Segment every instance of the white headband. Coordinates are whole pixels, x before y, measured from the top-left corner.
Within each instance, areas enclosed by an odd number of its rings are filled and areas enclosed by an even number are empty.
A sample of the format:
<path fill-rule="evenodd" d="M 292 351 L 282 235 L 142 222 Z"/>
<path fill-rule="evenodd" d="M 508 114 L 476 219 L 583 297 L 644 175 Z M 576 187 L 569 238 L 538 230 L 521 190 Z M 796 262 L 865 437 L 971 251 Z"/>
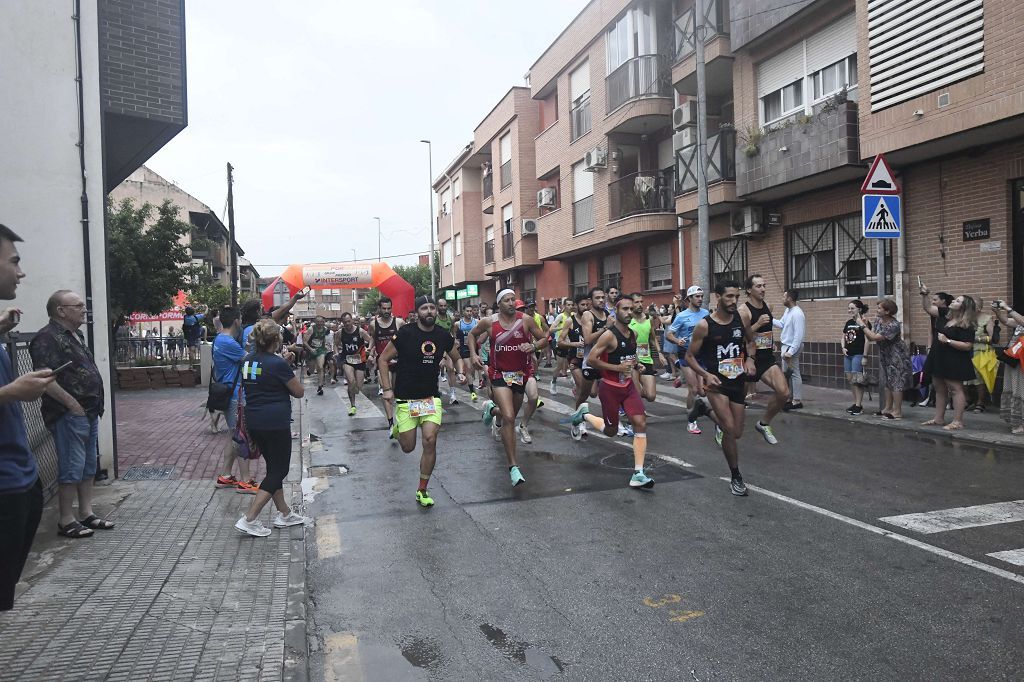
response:
<path fill-rule="evenodd" d="M 496 303 L 500 301 L 505 295 L 510 294 L 515 295 L 515 291 L 509 288 L 507 288 L 502 290 L 497 294 Z"/>

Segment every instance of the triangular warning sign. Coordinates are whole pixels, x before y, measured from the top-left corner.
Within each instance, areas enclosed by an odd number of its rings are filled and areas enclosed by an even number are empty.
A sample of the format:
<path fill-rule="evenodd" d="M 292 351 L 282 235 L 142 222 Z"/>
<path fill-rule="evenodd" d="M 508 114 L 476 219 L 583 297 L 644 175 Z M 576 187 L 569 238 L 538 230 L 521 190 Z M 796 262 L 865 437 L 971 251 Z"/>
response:
<path fill-rule="evenodd" d="M 899 194 L 900 190 L 899 186 L 895 179 L 894 175 L 883 154 L 877 154 L 871 166 L 867 176 L 861 188 L 861 193 L 880 194 Z"/>
<path fill-rule="evenodd" d="M 897 217 L 893 215 L 892 211 L 888 205 L 885 197 L 879 197 L 878 203 L 865 228 L 866 232 L 899 232 L 900 228 L 897 222 Z"/>

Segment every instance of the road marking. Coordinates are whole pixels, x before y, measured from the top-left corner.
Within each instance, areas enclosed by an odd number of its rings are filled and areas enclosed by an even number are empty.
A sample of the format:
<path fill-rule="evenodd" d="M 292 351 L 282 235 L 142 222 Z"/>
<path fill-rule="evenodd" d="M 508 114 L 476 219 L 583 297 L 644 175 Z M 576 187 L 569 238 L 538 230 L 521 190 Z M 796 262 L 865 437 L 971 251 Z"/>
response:
<path fill-rule="evenodd" d="M 352 417 L 356 419 L 363 418 L 386 419 L 385 415 L 381 408 L 372 400 L 360 391 L 356 395 L 356 402 L 357 414 Z M 335 394 L 344 407 L 346 413 L 350 406 L 346 387 L 339 385 L 333 389 Z"/>
<path fill-rule="evenodd" d="M 324 637 L 325 661 L 325 681 L 330 682 L 362 682 L 364 678 L 358 648 L 358 638 L 352 633 L 333 633 Z"/>
<path fill-rule="evenodd" d="M 987 556 L 995 558 L 1005 562 L 1019 566 L 1024 566 L 1024 548 L 1012 550 L 1002 551 L 988 554 Z"/>
<path fill-rule="evenodd" d="M 701 611 L 692 611 L 670 610 L 668 612 L 671 617 L 669 619 L 670 622 L 685 622 L 705 615 L 705 612 Z"/>
<path fill-rule="evenodd" d="M 903 543 L 948 559 L 986 572 L 999 577 L 1024 585 L 1024 576 L 1001 569 L 990 565 L 888 530 L 868 523 L 863 522 L 799 500 L 747 483 L 746 487 L 756 492 L 853 526 Z M 728 477 L 720 477 L 724 481 L 730 481 Z"/>
<path fill-rule="evenodd" d="M 679 604 L 682 600 L 681 595 L 675 594 L 668 594 L 657 600 L 649 597 L 643 599 L 643 603 L 648 607 L 656 609 L 671 604 Z"/>
<path fill-rule="evenodd" d="M 321 515 L 316 520 L 316 541 L 318 554 L 318 558 L 323 559 L 332 558 L 340 555 L 341 551 L 341 546 L 340 533 L 335 515 Z"/>
<path fill-rule="evenodd" d="M 883 517 L 879 521 L 920 533 L 927 534 L 1014 522 L 1024 521 L 1024 500 L 939 510 L 929 512 Z"/>

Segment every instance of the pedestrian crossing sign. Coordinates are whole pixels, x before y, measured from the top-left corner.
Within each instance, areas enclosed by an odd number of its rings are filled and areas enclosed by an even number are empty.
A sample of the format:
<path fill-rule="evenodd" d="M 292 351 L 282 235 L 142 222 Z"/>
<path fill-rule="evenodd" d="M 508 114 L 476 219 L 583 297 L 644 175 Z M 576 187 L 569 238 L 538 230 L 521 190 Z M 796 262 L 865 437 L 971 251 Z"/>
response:
<path fill-rule="evenodd" d="M 902 219 L 901 195 L 892 195 L 867 194 L 862 196 L 863 237 L 868 238 L 887 238 L 892 239 L 901 237 Z"/>

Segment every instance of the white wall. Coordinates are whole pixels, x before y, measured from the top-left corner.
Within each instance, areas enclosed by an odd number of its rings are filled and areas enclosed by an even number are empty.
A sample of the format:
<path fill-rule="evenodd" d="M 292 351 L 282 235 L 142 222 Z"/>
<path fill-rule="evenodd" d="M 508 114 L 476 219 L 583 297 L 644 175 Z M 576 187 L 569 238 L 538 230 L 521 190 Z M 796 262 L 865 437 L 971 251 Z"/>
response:
<path fill-rule="evenodd" d="M 67 288 L 85 295 L 84 253 L 81 220 L 81 186 L 78 149 L 78 116 L 73 8 L 71 0 L 4 0 L 0 5 L 0 83 L 4 83 L 4 96 L 0 98 L 0 219 L 26 240 L 19 248 L 26 277 L 19 288 L 16 304 L 24 311 L 20 329 L 34 332 L 46 324 L 45 301 L 56 289 Z M 112 423 L 109 406 L 110 399 L 106 293 L 106 261 L 104 240 L 101 119 L 98 76 L 98 26 L 95 2 L 85 1 L 81 9 L 85 126 L 85 144 L 88 187 L 96 360 L 107 384 L 107 414 L 101 422 L 101 452 L 104 467 L 112 467 Z"/>

